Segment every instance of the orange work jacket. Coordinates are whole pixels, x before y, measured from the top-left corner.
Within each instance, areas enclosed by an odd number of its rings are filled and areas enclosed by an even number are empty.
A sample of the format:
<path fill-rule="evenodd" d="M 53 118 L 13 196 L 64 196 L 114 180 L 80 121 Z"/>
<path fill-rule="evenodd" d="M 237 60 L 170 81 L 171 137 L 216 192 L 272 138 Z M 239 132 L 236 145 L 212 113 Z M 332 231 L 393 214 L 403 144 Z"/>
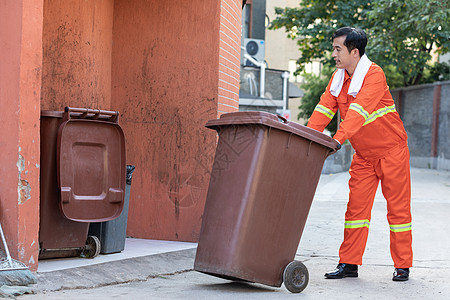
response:
<path fill-rule="evenodd" d="M 345 71 L 345 79 L 340 93 L 337 98 L 331 94 L 330 89 L 331 83 L 336 73 L 334 73 L 326 89 L 308 122 L 308 127 L 315 129 L 322 132 L 339 109 L 342 122 L 338 130 L 334 136 L 341 144 L 348 139 L 357 153 L 367 159 L 376 159 L 385 156 L 389 150 L 397 146 L 407 145 L 407 135 L 402 122 L 395 108 L 394 101 L 390 93 L 383 70 L 373 62 L 365 77 L 362 85 L 356 97 L 347 94 L 351 80 L 351 78 Z"/>

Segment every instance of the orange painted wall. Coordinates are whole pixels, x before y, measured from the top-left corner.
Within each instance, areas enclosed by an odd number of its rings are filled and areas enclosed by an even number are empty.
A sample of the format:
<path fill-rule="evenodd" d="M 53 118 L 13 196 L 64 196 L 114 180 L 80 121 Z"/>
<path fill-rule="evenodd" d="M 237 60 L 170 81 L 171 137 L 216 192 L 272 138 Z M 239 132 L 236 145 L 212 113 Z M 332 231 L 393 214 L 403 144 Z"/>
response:
<path fill-rule="evenodd" d="M 109 110 L 111 106 L 111 65 L 113 12 L 114 0 L 68 0 L 60 1 L 44 0 L 43 49 L 43 62 L 42 85 L 41 108 L 47 110 L 63 110 L 64 106 L 81 107 Z"/>
<path fill-rule="evenodd" d="M 78 0 L 56 1 L 44 0 L 43 48 L 44 52 L 41 105 L 41 109 L 62 110 L 65 106 L 84 107 L 117 110 L 121 113 L 120 123 L 124 130 L 127 143 L 127 163 L 137 165 L 133 180 L 129 214 L 128 234 L 137 237 L 175 240 L 196 241 L 199 233 L 201 218 L 209 180 L 209 172 L 215 148 L 216 135 L 203 127 L 207 120 L 217 117 L 218 113 L 237 110 L 238 96 L 240 22 L 241 0 L 207 1 L 200 0 L 179 2 L 151 0 L 130 1 L 98 0 L 92 1 Z"/>
<path fill-rule="evenodd" d="M 220 5 L 218 1 L 161 1 L 157 0 L 127 1 L 117 0 L 114 9 L 112 88 L 112 103 L 121 113 L 121 124 L 126 134 L 128 163 L 136 165 L 136 170 L 133 176 L 127 234 L 134 237 L 173 240 L 196 241 L 199 234 L 201 218 L 209 180 L 209 173 L 215 146 L 215 134 L 204 128 L 205 123 L 217 115 L 219 28 Z"/>
<path fill-rule="evenodd" d="M 42 42 L 42 1 L 34 0 L 17 1 L 13 0 L 0 1 L 0 59 L 0 110 L 2 114 L 0 121 L 0 148 L 2 152 L 0 159 L 0 221 L 4 230 L 12 257 L 29 265 L 31 270 L 36 270 L 37 266 L 39 212 L 38 214 L 39 182 L 39 99 L 41 82 Z"/>
<path fill-rule="evenodd" d="M 0 218 L 13 256 L 26 263 L 35 271 L 37 266 L 39 210 L 39 125 L 40 109 L 61 110 L 66 106 L 119 110 L 127 141 L 127 163 L 136 165 L 136 171 L 133 177 L 128 234 L 137 237 L 174 240 L 197 241 L 216 141 L 216 133 L 204 128 L 206 121 L 226 112 L 237 110 L 239 70 L 240 0 L 205 1 L 113 0 L 68 0 L 62 1 L 40 0 L 5 0 L 0 2 L 0 81 L 0 126 L 2 155 L 0 159 Z"/>

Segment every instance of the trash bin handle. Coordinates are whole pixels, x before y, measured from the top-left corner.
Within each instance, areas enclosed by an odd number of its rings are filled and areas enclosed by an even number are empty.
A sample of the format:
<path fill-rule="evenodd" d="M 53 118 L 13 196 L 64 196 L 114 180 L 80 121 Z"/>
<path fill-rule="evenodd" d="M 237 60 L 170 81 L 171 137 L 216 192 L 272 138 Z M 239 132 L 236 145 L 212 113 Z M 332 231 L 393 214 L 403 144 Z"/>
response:
<path fill-rule="evenodd" d="M 335 153 L 342 148 L 342 145 L 336 140 L 334 140 L 335 145 L 334 149 L 331 149 L 327 156 L 328 156 Z"/>
<path fill-rule="evenodd" d="M 119 113 L 118 111 L 111 111 L 95 109 L 69 107 L 65 107 L 64 114 L 64 120 L 68 120 L 72 118 L 81 119 L 89 119 L 107 121 L 115 123 L 118 123 Z"/>
<path fill-rule="evenodd" d="M 277 116 L 280 121 L 281 122 L 288 124 L 286 123 L 290 122 L 284 117 L 280 115 L 277 115 Z"/>

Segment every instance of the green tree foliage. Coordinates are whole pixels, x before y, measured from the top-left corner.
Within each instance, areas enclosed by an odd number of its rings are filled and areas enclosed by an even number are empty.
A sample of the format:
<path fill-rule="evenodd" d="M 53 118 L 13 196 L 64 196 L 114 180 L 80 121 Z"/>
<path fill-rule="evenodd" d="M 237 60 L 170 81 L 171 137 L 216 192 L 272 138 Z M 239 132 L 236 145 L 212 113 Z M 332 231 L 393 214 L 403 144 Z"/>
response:
<path fill-rule="evenodd" d="M 296 40 L 301 54 L 297 61 L 298 67 L 296 74 L 303 73 L 305 64 L 319 59 L 328 70 L 335 68 L 334 62 L 331 57 L 332 44 L 331 37 L 333 32 L 337 29 L 344 26 L 358 27 L 364 29 L 368 35 L 369 41 L 366 51 L 370 59 L 382 67 L 385 71 L 388 83 L 392 88 L 448 79 L 448 65 L 436 63 L 430 65 L 431 55 L 435 49 L 437 54 L 450 52 L 450 0 L 302 0 L 297 8 L 275 8 L 277 16 L 270 25 L 270 29 L 276 29 L 285 28 L 288 37 Z M 305 84 L 301 87 L 305 90 L 305 96 L 302 101 L 300 117 L 309 117 L 323 92 L 330 77 L 331 73 L 320 76 L 307 75 Z"/>
<path fill-rule="evenodd" d="M 397 87 L 399 75 L 402 79 L 401 85 L 406 86 L 431 81 L 425 75 L 427 70 L 431 68 L 428 64 L 431 58 L 432 50 L 437 49 L 437 54 L 450 52 L 450 0 L 354 0 L 350 1 L 340 0 L 302 0 L 299 7 L 293 8 L 275 8 L 277 17 L 271 24 L 270 29 L 286 28 L 287 36 L 297 41 L 301 55 L 297 62 L 299 66 L 297 73 L 302 73 L 305 64 L 314 60 L 320 60 L 325 64 L 334 65 L 331 56 L 331 37 L 333 32 L 340 27 L 347 26 L 359 27 L 365 30 L 369 37 L 367 52 L 370 59 L 374 61 L 387 71 L 386 76 L 391 87 Z"/>
<path fill-rule="evenodd" d="M 320 60 L 327 65 L 332 63 L 330 52 L 332 47 L 331 44 L 331 37 L 334 31 L 338 28 L 352 24 L 352 26 L 361 27 L 360 19 L 367 19 L 367 14 L 370 10 L 369 0 L 340 1 L 334 0 L 303 0 L 300 7 L 292 8 L 274 8 L 278 17 L 271 22 L 270 29 L 278 29 L 284 27 L 289 38 L 296 39 L 301 55 L 297 61 L 299 67 L 296 74 L 300 74 L 304 69 L 305 64 L 315 60 Z"/>
<path fill-rule="evenodd" d="M 382 66 L 393 65 L 402 77 L 404 86 L 413 85 L 431 81 L 430 74 L 432 68 L 435 72 L 442 67 L 429 65 L 433 49 L 438 54 L 449 53 L 450 43 L 449 39 L 450 33 L 450 0 L 378 0 L 373 2 L 372 8 L 368 15 L 366 27 L 370 37 L 370 47 L 368 51 L 372 59 Z"/>
<path fill-rule="evenodd" d="M 450 64 L 443 62 L 445 63 L 436 63 L 430 67 L 430 71 L 428 77 L 429 78 L 430 78 L 432 82 L 445 80 L 450 80 Z"/>

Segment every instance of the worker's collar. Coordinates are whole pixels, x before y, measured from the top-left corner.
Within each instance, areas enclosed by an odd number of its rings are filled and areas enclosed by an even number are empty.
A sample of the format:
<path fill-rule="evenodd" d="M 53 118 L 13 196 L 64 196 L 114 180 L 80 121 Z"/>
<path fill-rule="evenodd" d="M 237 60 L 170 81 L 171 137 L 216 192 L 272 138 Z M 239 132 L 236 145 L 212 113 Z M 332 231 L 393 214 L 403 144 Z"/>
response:
<path fill-rule="evenodd" d="M 345 74 L 344 77 L 344 81 L 347 81 L 349 78 L 351 80 L 353 76 L 353 73 L 352 76 L 349 75 L 346 69 L 344 73 Z"/>

